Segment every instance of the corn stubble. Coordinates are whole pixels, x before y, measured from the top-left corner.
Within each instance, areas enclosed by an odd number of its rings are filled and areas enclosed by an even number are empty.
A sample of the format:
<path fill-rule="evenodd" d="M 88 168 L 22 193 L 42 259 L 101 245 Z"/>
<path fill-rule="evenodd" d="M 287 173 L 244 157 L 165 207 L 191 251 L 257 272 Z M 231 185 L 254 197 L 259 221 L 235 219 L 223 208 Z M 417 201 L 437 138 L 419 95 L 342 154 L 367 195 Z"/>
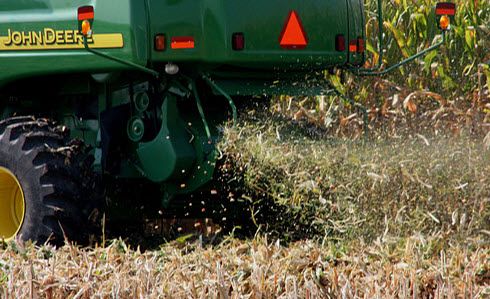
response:
<path fill-rule="evenodd" d="M 440 249 L 443 236 L 426 237 L 419 235 L 404 239 L 391 238 L 368 245 L 362 243 L 349 247 L 306 241 L 297 242 L 285 248 L 278 242 L 270 242 L 263 237 L 250 241 L 225 240 L 221 245 L 211 248 L 202 247 L 197 244 L 189 244 L 182 248 L 169 244 L 156 251 L 141 252 L 131 250 L 121 241 L 117 240 L 107 247 L 88 250 L 67 246 L 56 250 L 49 246 L 19 248 L 12 244 L 0 252 L 0 297 L 5 298 L 265 298 L 381 298 L 484 298 L 489 295 L 490 271 L 488 263 L 490 256 L 488 249 L 474 249 L 461 244 Z M 466 240 L 470 244 L 477 240 Z"/>
<path fill-rule="evenodd" d="M 372 130 L 369 139 L 352 139 L 329 134 L 330 138 L 324 139 L 322 128 L 305 136 L 304 129 L 311 129 L 311 124 L 284 120 L 277 112 L 250 110 L 237 126 L 224 129 L 226 137 L 221 145 L 224 157 L 240 179 L 242 192 L 233 195 L 251 203 L 250 213 L 259 232 L 254 238 L 242 240 L 227 236 L 217 244 L 179 239 L 145 252 L 132 248 L 121 240 L 111 241 L 108 246 L 84 249 L 69 245 L 56 249 L 48 245 L 38 247 L 8 243 L 0 251 L 0 298 L 319 298 L 487 298 L 490 293 L 490 152 L 484 148 L 484 134 L 472 134 L 471 125 L 461 125 L 460 135 L 454 137 L 448 128 L 446 134 L 427 131 L 418 131 L 412 135 L 387 135 L 385 131 Z M 268 205 L 275 207 L 280 213 L 265 207 L 270 214 L 262 216 L 260 210 Z"/>

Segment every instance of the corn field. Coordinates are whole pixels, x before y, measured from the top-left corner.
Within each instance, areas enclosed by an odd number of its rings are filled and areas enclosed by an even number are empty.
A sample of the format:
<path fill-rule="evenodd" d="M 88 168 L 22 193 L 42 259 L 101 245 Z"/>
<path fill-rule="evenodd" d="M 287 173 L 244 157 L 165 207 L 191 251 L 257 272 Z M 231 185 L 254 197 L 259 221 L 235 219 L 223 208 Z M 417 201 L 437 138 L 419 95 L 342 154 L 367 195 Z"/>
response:
<path fill-rule="evenodd" d="M 389 78 L 396 82 L 412 88 L 425 89 L 442 93 L 445 97 L 453 94 L 464 94 L 473 91 L 477 85 L 478 66 L 490 60 L 490 54 L 488 50 L 490 46 L 490 6 L 487 1 L 476 0 L 472 1 L 455 1 L 457 8 L 457 13 L 452 24 L 447 44 L 439 51 L 434 51 L 419 61 L 401 69 Z M 423 0 L 394 0 L 390 1 L 383 1 L 383 9 L 386 17 L 384 23 L 385 36 L 384 41 L 386 51 L 384 63 L 388 65 L 414 54 L 431 45 L 439 32 L 437 26 L 437 22 L 433 11 L 437 1 Z M 367 64 L 374 65 L 377 61 L 378 54 L 376 44 L 377 22 L 375 14 L 377 0 L 367 0 L 366 4 L 368 15 L 367 36 L 371 37 L 367 44 L 367 48 L 371 55 Z M 486 72 L 487 78 L 490 73 Z"/>

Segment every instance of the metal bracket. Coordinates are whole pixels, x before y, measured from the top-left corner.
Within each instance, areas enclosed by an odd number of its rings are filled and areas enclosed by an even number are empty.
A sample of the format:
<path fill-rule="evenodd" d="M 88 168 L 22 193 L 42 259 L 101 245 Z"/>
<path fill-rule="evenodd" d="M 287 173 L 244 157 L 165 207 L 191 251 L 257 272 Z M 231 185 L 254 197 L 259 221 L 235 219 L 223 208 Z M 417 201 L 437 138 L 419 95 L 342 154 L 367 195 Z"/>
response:
<path fill-rule="evenodd" d="M 210 143 L 212 140 L 212 138 L 209 126 L 207 120 L 205 116 L 204 110 L 198 93 L 197 88 L 195 81 L 196 80 L 191 80 L 192 91 L 196 102 L 197 107 L 205 129 L 208 140 Z"/>
<path fill-rule="evenodd" d="M 233 119 L 233 123 L 236 124 L 237 122 L 238 117 L 236 105 L 230 95 L 228 94 L 208 77 L 206 75 L 202 75 L 202 77 L 208 85 L 212 88 L 213 88 L 221 94 L 227 99 L 230 106 L 232 110 Z"/>
<path fill-rule="evenodd" d="M 383 22 L 383 18 L 382 1 L 378 0 L 378 47 L 377 47 L 379 55 L 378 62 L 376 66 L 372 68 L 359 68 L 349 67 L 348 70 L 359 76 L 381 76 L 386 74 L 400 67 L 413 61 L 418 58 L 423 56 L 432 51 L 437 49 L 445 43 L 446 39 L 446 31 L 442 30 L 442 39 L 434 45 L 416 54 L 411 56 L 404 60 L 381 71 L 378 71 L 381 69 L 383 61 L 383 29 L 384 27 Z"/>
<path fill-rule="evenodd" d="M 152 69 L 147 68 L 138 64 L 106 54 L 97 50 L 93 49 L 89 47 L 87 37 L 85 36 L 84 35 L 83 40 L 85 49 L 89 52 L 103 58 L 128 66 L 151 75 L 158 79 L 159 77 L 160 79 L 160 73 Z"/>
<path fill-rule="evenodd" d="M 435 50 L 444 44 L 446 40 L 446 34 L 443 30 L 442 34 L 442 38 L 439 42 L 432 46 L 404 60 L 385 69 L 381 71 L 359 71 L 361 70 L 354 71 L 354 74 L 361 76 L 379 76 L 384 75 L 400 67 L 413 61 L 418 58 L 423 56 L 432 51 Z"/>

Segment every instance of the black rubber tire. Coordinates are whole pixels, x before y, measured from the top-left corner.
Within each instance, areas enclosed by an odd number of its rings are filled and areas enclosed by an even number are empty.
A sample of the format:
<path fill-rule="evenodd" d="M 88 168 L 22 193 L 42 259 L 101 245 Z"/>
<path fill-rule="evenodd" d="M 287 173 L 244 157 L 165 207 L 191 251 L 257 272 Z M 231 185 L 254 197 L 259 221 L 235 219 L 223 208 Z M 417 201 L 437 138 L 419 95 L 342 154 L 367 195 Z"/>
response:
<path fill-rule="evenodd" d="M 48 241 L 54 244 L 61 244 L 66 240 L 79 243 L 87 242 L 89 235 L 93 233 L 93 220 L 96 219 L 97 197 L 93 195 L 96 188 L 91 169 L 91 157 L 81 142 L 68 140 L 68 133 L 66 129 L 58 127 L 51 121 L 28 116 L 8 118 L 0 122 L 0 165 L 10 170 L 17 178 L 24 192 L 25 204 L 25 217 L 21 228 L 16 238 L 25 241 L 30 240 L 42 244 Z"/>

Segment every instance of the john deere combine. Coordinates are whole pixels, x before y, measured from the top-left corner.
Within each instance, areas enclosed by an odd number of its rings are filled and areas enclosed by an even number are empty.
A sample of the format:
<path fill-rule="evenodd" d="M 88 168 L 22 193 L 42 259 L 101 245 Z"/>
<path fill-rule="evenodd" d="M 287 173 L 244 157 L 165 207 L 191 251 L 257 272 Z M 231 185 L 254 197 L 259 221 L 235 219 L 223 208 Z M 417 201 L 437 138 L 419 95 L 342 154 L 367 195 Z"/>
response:
<path fill-rule="evenodd" d="M 365 19 L 362 0 L 259 0 L 237 1 L 211 0 L 3 0 L 0 5 L 0 237 L 7 241 L 15 238 L 43 242 L 50 238 L 59 241 L 66 237 L 72 240 L 83 239 L 94 206 L 97 178 L 108 177 L 115 179 L 145 179 L 159 185 L 166 192 L 162 202 L 170 201 L 174 195 L 190 193 L 203 187 L 212 179 L 216 158 L 215 145 L 219 137 L 218 126 L 228 120 L 235 120 L 237 113 L 233 98 L 253 95 L 323 93 L 331 91 L 327 84 L 304 84 L 305 79 L 324 79 L 324 70 L 343 68 L 361 75 L 378 75 L 391 69 L 380 70 L 381 64 L 375 69 L 361 69 L 365 59 Z M 443 30 L 448 28 L 454 5 L 443 3 L 438 5 L 437 12 Z M 403 62 L 407 62 L 441 45 L 445 35 L 443 31 L 441 42 Z M 379 23 L 383 24 L 380 10 Z"/>

